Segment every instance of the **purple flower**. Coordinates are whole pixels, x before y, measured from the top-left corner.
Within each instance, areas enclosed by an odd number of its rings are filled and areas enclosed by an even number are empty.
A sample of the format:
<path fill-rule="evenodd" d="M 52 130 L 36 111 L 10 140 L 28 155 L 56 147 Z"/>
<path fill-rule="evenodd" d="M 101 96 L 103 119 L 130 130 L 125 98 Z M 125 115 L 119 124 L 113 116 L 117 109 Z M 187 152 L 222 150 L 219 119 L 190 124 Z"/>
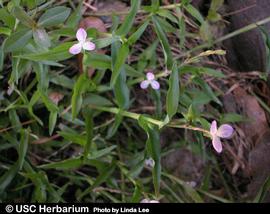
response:
<path fill-rule="evenodd" d="M 76 36 L 78 43 L 70 47 L 69 51 L 70 53 L 75 55 L 78 54 L 83 50 L 88 50 L 90 51 L 95 49 L 95 44 L 87 39 L 87 33 L 83 28 L 79 28 L 77 31 Z"/>
<path fill-rule="evenodd" d="M 222 145 L 220 139 L 221 138 L 230 138 L 232 135 L 234 130 L 233 130 L 232 126 L 228 125 L 229 124 L 224 124 L 217 128 L 217 122 L 214 120 L 211 125 L 210 130 L 210 132 L 212 140 L 212 144 L 215 150 L 219 153 L 221 153 L 222 149 Z"/>
<path fill-rule="evenodd" d="M 142 81 L 140 85 L 141 88 L 144 89 L 148 88 L 148 87 L 150 83 L 151 87 L 155 90 L 158 90 L 160 87 L 160 83 L 159 85 L 158 81 L 155 80 L 155 75 L 153 73 L 149 72 L 146 75 L 147 80 Z"/>

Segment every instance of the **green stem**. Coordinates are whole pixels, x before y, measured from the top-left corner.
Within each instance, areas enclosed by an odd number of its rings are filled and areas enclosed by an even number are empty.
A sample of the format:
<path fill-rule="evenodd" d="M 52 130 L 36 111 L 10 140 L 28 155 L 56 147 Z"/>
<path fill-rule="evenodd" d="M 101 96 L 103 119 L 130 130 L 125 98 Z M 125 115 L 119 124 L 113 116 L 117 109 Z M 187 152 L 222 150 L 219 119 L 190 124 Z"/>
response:
<path fill-rule="evenodd" d="M 137 120 L 138 120 L 141 115 L 141 114 L 134 113 L 132 112 L 124 111 L 114 107 L 106 107 L 91 105 L 87 105 L 92 109 L 108 112 L 115 114 L 122 114 L 122 116 L 131 118 Z M 198 127 L 194 127 L 190 125 L 186 124 L 176 124 L 170 123 L 166 126 L 173 128 L 185 129 L 202 132 L 209 137 L 210 135 L 209 131 Z M 145 117 L 145 119 L 146 121 L 158 126 L 161 127 L 164 125 L 164 122 L 149 117 Z"/>

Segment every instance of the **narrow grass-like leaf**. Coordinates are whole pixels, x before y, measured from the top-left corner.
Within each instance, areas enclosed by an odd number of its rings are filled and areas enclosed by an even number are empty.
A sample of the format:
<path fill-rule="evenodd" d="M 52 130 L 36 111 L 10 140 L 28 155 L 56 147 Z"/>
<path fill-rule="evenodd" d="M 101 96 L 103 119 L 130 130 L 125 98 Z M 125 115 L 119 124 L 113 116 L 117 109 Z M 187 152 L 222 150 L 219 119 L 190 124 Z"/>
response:
<path fill-rule="evenodd" d="M 129 13 L 126 17 L 123 23 L 120 27 L 116 32 L 118 35 L 125 36 L 129 32 L 133 25 L 133 23 L 135 19 L 136 14 L 140 6 L 141 2 L 141 0 L 132 0 L 131 3 L 131 8 Z"/>
<path fill-rule="evenodd" d="M 27 151 L 29 140 L 29 132 L 26 130 L 22 129 L 21 132 L 21 136 L 18 152 L 19 153 L 18 166 L 19 170 L 21 170 L 23 166 L 25 158 L 26 153 Z"/>
<path fill-rule="evenodd" d="M 110 126 L 107 132 L 107 133 L 106 139 L 110 139 L 113 135 L 114 136 L 118 129 L 118 128 L 122 122 L 123 118 L 124 117 L 120 114 L 118 114 L 115 116 L 115 120 L 112 126 Z"/>
<path fill-rule="evenodd" d="M 270 177 L 268 177 L 265 181 L 263 185 L 261 187 L 255 198 L 253 202 L 256 203 L 262 203 L 270 189 Z"/>
<path fill-rule="evenodd" d="M 120 73 L 121 73 L 121 69 L 124 64 L 127 57 L 128 57 L 129 51 L 129 47 L 127 43 L 124 43 L 121 47 L 118 53 L 117 52 L 117 56 L 114 66 L 113 64 L 112 73 L 110 84 L 110 85 L 112 88 L 115 84 Z"/>
<path fill-rule="evenodd" d="M 141 36 L 143 34 L 149 23 L 149 20 L 147 20 L 137 29 L 138 30 L 134 32 L 128 39 L 128 44 L 131 45 L 135 43 Z"/>
<path fill-rule="evenodd" d="M 161 26 L 156 17 L 152 16 L 152 20 L 154 24 L 155 30 L 156 33 L 158 37 L 160 42 L 161 42 L 163 49 L 163 50 L 165 61 L 166 64 L 168 69 L 171 70 L 173 65 L 173 59 L 172 54 L 168 40 L 164 31 Z"/>
<path fill-rule="evenodd" d="M 86 161 L 88 156 L 89 155 L 92 143 L 93 137 L 94 122 L 93 121 L 93 111 L 90 109 L 86 109 L 84 110 L 84 114 L 86 133 L 86 143 L 84 147 L 83 158 L 84 156 L 84 161 Z"/>
<path fill-rule="evenodd" d="M 204 81 L 201 78 L 197 77 L 195 79 L 194 77 L 194 82 L 195 82 L 199 85 L 200 85 L 207 95 L 209 95 L 215 102 L 221 106 L 222 106 L 222 103 L 217 97 L 209 85 Z"/>
<path fill-rule="evenodd" d="M 116 167 L 115 162 L 111 162 L 113 163 L 111 164 L 107 167 L 103 169 L 101 174 L 97 177 L 94 183 L 87 189 L 82 193 L 80 197 L 82 197 L 92 191 L 93 191 L 93 189 L 97 187 L 103 183 L 107 181 L 107 180 L 112 174 L 115 170 Z"/>
<path fill-rule="evenodd" d="M 51 163 L 38 166 L 38 168 L 47 169 L 54 169 L 67 170 L 79 168 L 82 164 L 83 163 L 83 159 L 79 158 L 75 158 L 71 159 L 67 159 L 62 161 L 57 162 L 53 162 Z"/>
<path fill-rule="evenodd" d="M 202 24 L 204 23 L 204 19 L 200 12 L 191 4 L 187 4 L 189 5 L 185 5 L 184 7 L 187 12 L 191 15 L 198 21 L 199 21 L 201 25 Z"/>
<path fill-rule="evenodd" d="M 170 119 L 176 114 L 178 109 L 179 103 L 180 92 L 179 87 L 179 74 L 176 62 L 173 66 L 171 76 L 170 74 L 169 83 L 169 87 L 166 98 L 166 107 L 167 113 Z"/>
<path fill-rule="evenodd" d="M 73 56 L 68 52 L 68 51 L 71 46 L 74 43 L 69 42 L 68 43 L 64 43 L 48 51 L 39 53 L 34 53 L 21 55 L 17 55 L 16 57 L 30 60 L 35 61 L 59 61 L 67 59 Z"/>
<path fill-rule="evenodd" d="M 82 17 L 82 13 L 83 9 L 82 10 L 83 2 L 84 1 L 80 1 L 77 7 L 72 13 L 69 17 L 66 23 L 67 26 L 72 28 L 76 28 L 79 24 L 79 20 L 80 21 Z"/>
<path fill-rule="evenodd" d="M 53 132 L 57 121 L 57 115 L 58 115 L 57 111 L 51 111 L 49 117 L 49 133 L 51 136 Z"/>
<path fill-rule="evenodd" d="M 161 150 L 160 146 L 159 133 L 156 127 L 155 127 L 147 121 L 145 119 L 143 116 L 140 116 L 138 120 L 140 126 L 144 129 L 147 134 L 148 138 L 146 142 L 146 146 L 148 154 L 149 154 L 154 161 L 155 163 L 152 173 L 153 175 L 153 181 L 156 197 L 157 195 L 158 198 L 160 189 L 161 171 Z"/>
<path fill-rule="evenodd" d="M 86 86 L 87 86 L 88 81 L 86 74 L 82 74 L 78 79 L 75 84 L 73 91 L 72 98 L 72 118 L 75 119 L 81 108 L 83 100 L 82 99 L 82 94 L 84 91 Z"/>
<path fill-rule="evenodd" d="M 8 185 L 10 184 L 17 173 L 19 169 L 19 166 L 17 162 L 12 166 L 11 166 L 7 172 L 0 177 L 0 195 L 4 192 Z"/>

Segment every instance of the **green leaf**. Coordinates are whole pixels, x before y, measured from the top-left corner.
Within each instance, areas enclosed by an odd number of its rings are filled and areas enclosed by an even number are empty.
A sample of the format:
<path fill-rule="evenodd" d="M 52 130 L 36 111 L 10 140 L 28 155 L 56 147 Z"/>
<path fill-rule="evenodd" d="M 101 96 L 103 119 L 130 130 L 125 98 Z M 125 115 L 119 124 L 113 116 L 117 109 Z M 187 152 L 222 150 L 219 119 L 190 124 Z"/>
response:
<path fill-rule="evenodd" d="M 219 12 L 218 11 L 222 6 L 224 2 L 224 0 L 212 0 L 211 3 L 210 8 L 208 12 L 207 19 L 213 22 L 216 22 L 220 20 L 221 19 L 221 15 L 217 13 Z"/>
<path fill-rule="evenodd" d="M 262 185 L 255 198 L 253 202 L 256 203 L 262 203 L 270 189 L 270 177 L 268 177 L 265 181 L 263 185 Z"/>
<path fill-rule="evenodd" d="M 5 9 L 7 8 L 1 8 L 0 11 L 0 20 L 4 22 L 4 24 L 10 28 L 11 29 L 13 29 L 15 25 L 16 19 Z"/>
<path fill-rule="evenodd" d="M 171 76 L 170 74 L 169 83 L 169 88 L 167 93 L 166 102 L 166 107 L 167 113 L 170 119 L 177 113 L 179 102 L 180 93 L 179 86 L 179 74 L 176 62 L 173 66 Z"/>
<path fill-rule="evenodd" d="M 82 99 L 82 95 L 86 88 L 89 83 L 88 78 L 86 75 L 87 74 L 82 74 L 78 79 L 75 84 L 73 91 L 72 98 L 72 118 L 75 119 L 81 108 L 83 100 Z"/>
<path fill-rule="evenodd" d="M 91 105 L 102 106 L 111 106 L 113 105 L 111 101 L 101 96 L 94 93 L 87 93 L 84 97 L 83 102 L 83 106 Z"/>
<path fill-rule="evenodd" d="M 58 112 L 59 109 L 58 108 L 54 102 L 53 104 L 53 102 L 48 96 L 46 93 L 40 90 L 39 89 L 39 94 L 41 98 L 47 109 L 51 112 Z"/>
<path fill-rule="evenodd" d="M 131 45 L 135 43 L 141 36 L 143 34 L 149 23 L 149 20 L 147 20 L 137 29 L 138 30 L 134 32 L 128 39 L 128 44 Z"/>
<path fill-rule="evenodd" d="M 221 118 L 221 122 L 224 123 L 234 123 L 248 121 L 248 117 L 247 119 L 246 117 L 239 114 L 233 113 L 226 113 L 228 114 L 223 114 Z"/>
<path fill-rule="evenodd" d="M 120 48 L 116 55 L 116 60 L 114 65 L 112 65 L 112 74 L 110 84 L 111 87 L 113 87 L 116 83 L 118 77 L 121 72 L 121 69 L 125 63 L 126 58 L 128 57 L 129 51 L 129 47 L 127 43 L 124 43 Z"/>
<path fill-rule="evenodd" d="M 10 36 L 11 32 L 12 32 L 11 29 L 10 29 L 6 27 L 0 27 L 0 34 L 4 34 L 5 35 Z"/>
<path fill-rule="evenodd" d="M 144 116 L 140 116 L 138 120 L 139 125 L 144 129 L 147 134 L 148 139 L 147 139 L 146 143 L 147 149 L 148 154 L 151 156 L 155 163 L 152 173 L 153 175 L 153 181 L 156 197 L 157 195 L 158 198 L 160 189 L 161 171 L 161 149 L 160 144 L 159 133 L 156 127 L 146 121 Z"/>
<path fill-rule="evenodd" d="M 208 42 L 212 42 L 213 38 L 212 31 L 211 33 L 211 28 L 208 22 L 206 21 L 205 21 L 201 24 L 200 29 L 200 36 L 204 41 Z"/>
<path fill-rule="evenodd" d="M 109 139 L 114 136 L 122 122 L 123 118 L 122 114 L 120 114 L 122 113 L 118 114 L 115 116 L 115 120 L 112 126 L 110 126 L 107 132 L 106 140 L 107 139 Z"/>
<path fill-rule="evenodd" d="M 153 9 L 153 11 L 157 11 L 159 8 L 160 4 L 160 0 L 151 0 L 151 6 Z"/>
<path fill-rule="evenodd" d="M 66 23 L 67 26 L 72 28 L 76 28 L 79 24 L 79 20 L 80 21 L 82 17 L 82 13 L 83 9 L 82 10 L 83 2 L 84 1 L 80 1 L 77 8 L 74 10 L 68 19 Z"/>
<path fill-rule="evenodd" d="M 4 56 L 4 42 L 0 47 L 0 73 L 3 69 L 4 61 L 5 54 Z"/>
<path fill-rule="evenodd" d="M 140 201 L 141 195 L 141 191 L 139 187 L 138 186 L 137 184 L 134 189 L 133 195 L 132 196 L 131 203 L 138 203 Z"/>
<path fill-rule="evenodd" d="M 159 9 L 157 12 L 158 15 L 164 17 L 166 19 L 167 19 L 176 24 L 178 23 L 178 20 L 169 10 L 165 9 Z M 178 7 L 174 9 L 178 10 L 180 8 Z"/>
<path fill-rule="evenodd" d="M 211 88 L 205 81 L 198 77 L 196 77 L 192 80 L 194 80 L 194 82 L 201 86 L 205 93 L 210 97 L 218 104 L 221 106 L 222 106 L 222 103 L 215 94 Z"/>
<path fill-rule="evenodd" d="M 49 117 L 49 133 L 51 136 L 53 132 L 57 121 L 57 115 L 58 115 L 57 111 L 51 111 Z"/>
<path fill-rule="evenodd" d="M 107 37 L 105 38 L 97 39 L 93 40 L 93 44 L 94 42 L 96 46 L 96 49 L 101 49 L 106 47 L 112 44 L 113 43 L 115 39 L 112 37 Z"/>
<path fill-rule="evenodd" d="M 93 113 L 91 109 L 86 109 L 84 113 L 86 133 L 86 143 L 84 147 L 84 154 L 83 152 L 84 161 L 86 161 L 90 152 L 91 147 L 93 138 L 93 132 L 94 126 L 93 117 Z"/>
<path fill-rule="evenodd" d="M 187 10 L 186 11 L 200 22 L 200 24 L 203 24 L 204 23 L 204 19 L 200 12 L 193 6 L 190 4 L 186 5 L 183 7 Z"/>
<path fill-rule="evenodd" d="M 12 12 L 12 13 L 21 23 L 30 28 L 34 28 L 36 24 L 34 20 L 20 7 L 15 6 Z"/>
<path fill-rule="evenodd" d="M 55 26 L 61 24 L 63 24 L 68 17 L 71 11 L 71 9 L 64 6 L 58 6 L 53 8 L 52 8 L 48 10 L 39 18 L 38 22 L 38 26 L 44 27 L 48 27 Z"/>
<path fill-rule="evenodd" d="M 264 39 L 265 46 L 266 50 L 266 61 L 264 71 L 267 75 L 270 71 L 270 35 L 266 28 L 264 26 L 260 26 L 259 28 L 261 32 Z"/>
<path fill-rule="evenodd" d="M 121 71 L 120 75 L 119 75 L 113 88 L 114 94 L 116 98 L 117 104 L 121 109 L 128 109 L 130 105 L 130 92 L 126 82 L 126 73 L 124 68 L 122 68 Z"/>
<path fill-rule="evenodd" d="M 90 154 L 89 154 L 87 159 L 90 160 L 95 160 L 106 155 L 111 154 L 111 152 L 115 149 L 116 149 L 117 146 L 115 145 L 108 147 L 107 148 L 96 151 L 90 151 Z"/>
<path fill-rule="evenodd" d="M 46 31 L 44 30 L 46 29 L 34 29 L 33 32 L 33 36 L 35 43 L 41 47 L 48 48 L 52 45 L 51 44 L 50 38 Z"/>
<path fill-rule="evenodd" d="M 50 50 L 45 52 L 28 54 L 14 56 L 16 57 L 30 60 L 35 61 L 61 61 L 69 58 L 73 56 L 68 52 L 68 51 L 71 46 L 74 43 L 67 42 L 69 43 L 64 43 Z"/>
<path fill-rule="evenodd" d="M 183 49 L 185 44 L 186 38 L 186 28 L 185 19 L 180 9 L 178 8 L 176 8 L 176 12 L 179 18 L 178 19 L 178 25 L 180 30 L 179 31 L 180 48 Z"/>
<path fill-rule="evenodd" d="M 61 131 L 57 133 L 66 140 L 71 142 L 74 143 L 79 144 L 77 145 L 85 146 L 86 142 L 85 136 L 77 133 L 76 132 L 74 133 L 70 131 L 71 132 L 65 131 Z"/>
<path fill-rule="evenodd" d="M 25 30 L 22 30 L 12 34 L 10 37 L 8 37 L 5 43 L 4 51 L 7 52 L 11 52 L 23 49 L 25 46 L 29 41 L 32 37 L 32 31 L 27 29 L 23 29 Z"/>
<path fill-rule="evenodd" d="M 21 137 L 18 151 L 19 153 L 18 166 L 19 170 L 21 170 L 23 166 L 25 158 L 26 153 L 27 151 L 29 140 L 29 132 L 26 130 L 22 129 L 21 132 Z"/>
<path fill-rule="evenodd" d="M 13 165 L 13 166 L 9 168 L 9 170 L 2 175 L 0 179 L 0 195 L 4 192 L 7 187 L 11 182 L 16 175 L 19 169 L 19 166 L 17 162 Z"/>
<path fill-rule="evenodd" d="M 102 54 L 92 53 L 88 53 L 84 56 L 86 57 L 85 62 L 85 66 L 90 66 L 94 68 L 101 69 L 111 69 L 111 58 L 109 56 Z"/>
<path fill-rule="evenodd" d="M 129 106 L 129 89 L 126 82 L 126 68 L 122 65 L 119 69 L 120 72 L 117 78 L 116 77 L 116 82 L 113 86 L 114 94 L 115 95 L 118 106 L 122 109 L 127 109 Z M 118 42 L 113 43 L 111 47 L 111 53 L 112 57 L 111 64 L 112 62 L 112 67 L 115 67 L 116 63 L 118 63 L 119 57 L 119 53 L 118 51 L 120 47 L 120 42 L 116 41 Z"/>
<path fill-rule="evenodd" d="M 220 71 L 216 70 L 215 70 L 211 68 L 195 66 L 185 65 L 186 66 L 182 66 L 180 70 L 181 70 L 181 74 L 184 75 L 182 74 L 190 73 L 196 75 L 200 74 L 205 75 L 212 76 L 216 78 L 224 78 L 227 76 L 225 75 Z"/>
<path fill-rule="evenodd" d="M 115 170 L 116 166 L 114 162 L 112 162 L 112 164 L 102 170 L 102 173 L 97 177 L 95 181 L 90 188 L 86 189 L 84 193 L 81 195 L 86 195 L 84 194 L 92 191 L 92 190 L 108 180 L 108 179 L 112 174 Z"/>
<path fill-rule="evenodd" d="M 133 25 L 133 23 L 135 19 L 136 14 L 140 6 L 141 2 L 141 0 L 132 0 L 131 3 L 131 7 L 130 11 L 126 17 L 123 23 L 120 27 L 116 32 L 119 35 L 124 36 L 129 33 L 129 32 Z"/>
<path fill-rule="evenodd" d="M 157 17 L 152 16 L 152 20 L 154 24 L 155 32 L 156 32 L 160 42 L 161 42 L 163 50 L 165 61 L 166 64 L 168 69 L 171 70 L 173 65 L 173 59 L 172 54 L 168 40 L 165 33 L 164 32 L 160 24 L 156 18 Z"/>
<path fill-rule="evenodd" d="M 83 161 L 81 158 L 71 158 L 73 159 L 68 159 L 61 161 L 57 162 L 53 162 L 51 163 L 38 166 L 38 168 L 45 169 L 52 169 L 69 170 L 78 168 L 82 165 Z"/>

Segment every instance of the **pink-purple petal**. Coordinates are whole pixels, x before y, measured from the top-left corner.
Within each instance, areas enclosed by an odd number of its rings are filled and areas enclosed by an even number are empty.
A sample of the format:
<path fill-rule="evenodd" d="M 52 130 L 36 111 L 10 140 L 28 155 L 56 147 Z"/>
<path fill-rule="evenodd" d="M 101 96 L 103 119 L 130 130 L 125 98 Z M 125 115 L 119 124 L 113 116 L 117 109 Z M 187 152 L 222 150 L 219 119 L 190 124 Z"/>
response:
<path fill-rule="evenodd" d="M 158 83 L 156 80 L 152 80 L 154 81 L 151 81 L 151 85 L 153 89 L 158 90 L 160 87 L 159 81 Z"/>
<path fill-rule="evenodd" d="M 94 43 L 89 41 L 86 41 L 83 45 L 83 49 L 88 50 L 88 51 L 95 50 L 95 46 L 96 47 Z"/>
<path fill-rule="evenodd" d="M 215 150 L 219 153 L 223 152 L 222 151 L 222 145 L 219 137 L 218 136 L 214 136 L 212 140 L 212 144 Z"/>
<path fill-rule="evenodd" d="M 149 84 L 150 84 L 148 80 L 145 80 L 141 82 L 140 85 L 141 88 L 144 89 L 148 88 Z"/>
<path fill-rule="evenodd" d="M 146 74 L 147 81 L 148 80 L 150 80 L 151 81 L 155 79 L 155 77 L 153 73 L 149 72 Z"/>
<path fill-rule="evenodd" d="M 81 44 L 79 43 L 75 44 L 74 45 L 70 47 L 69 51 L 70 53 L 75 55 L 80 53 L 82 48 Z"/>
<path fill-rule="evenodd" d="M 234 129 L 232 128 L 233 127 L 227 124 L 224 124 L 220 126 L 217 131 L 217 136 L 218 136 L 222 138 L 230 138 L 232 136 Z"/>
<path fill-rule="evenodd" d="M 83 42 L 85 41 L 87 37 L 87 32 L 82 28 L 80 28 L 77 30 L 76 37 L 78 40 L 78 41 Z"/>
<path fill-rule="evenodd" d="M 214 121 L 212 121 L 210 129 L 210 133 L 212 136 L 216 135 L 217 129 L 217 123 L 214 119 Z"/>

